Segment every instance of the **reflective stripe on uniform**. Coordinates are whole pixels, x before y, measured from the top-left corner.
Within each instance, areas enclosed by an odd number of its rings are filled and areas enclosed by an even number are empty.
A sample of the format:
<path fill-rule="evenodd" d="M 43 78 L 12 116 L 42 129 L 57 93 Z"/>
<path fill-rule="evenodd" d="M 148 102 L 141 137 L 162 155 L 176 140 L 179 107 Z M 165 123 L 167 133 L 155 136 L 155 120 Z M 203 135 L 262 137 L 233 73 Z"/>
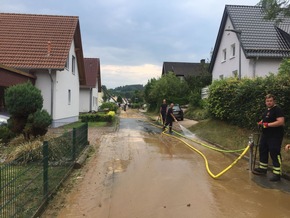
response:
<path fill-rule="evenodd" d="M 268 166 L 268 165 L 269 164 L 260 162 L 259 164 L 259 168 L 264 169 L 266 169 L 267 171 Z"/>

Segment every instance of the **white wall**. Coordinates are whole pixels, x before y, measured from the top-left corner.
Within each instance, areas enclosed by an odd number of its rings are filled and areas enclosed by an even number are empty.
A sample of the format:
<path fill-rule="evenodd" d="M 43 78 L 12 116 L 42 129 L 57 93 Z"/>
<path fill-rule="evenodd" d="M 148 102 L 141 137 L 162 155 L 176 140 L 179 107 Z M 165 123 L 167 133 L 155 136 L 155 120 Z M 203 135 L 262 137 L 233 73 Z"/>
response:
<path fill-rule="evenodd" d="M 91 89 L 89 88 L 81 88 L 80 91 L 80 100 L 79 111 L 82 112 L 88 112 L 92 109 L 90 107 L 91 95 Z"/>
<path fill-rule="evenodd" d="M 69 67 L 61 71 L 56 71 L 56 78 L 54 83 L 55 85 L 54 106 L 54 118 L 57 123 L 61 125 L 68 123 L 73 122 L 78 120 L 79 110 L 79 93 L 80 89 L 79 82 L 79 76 L 76 56 L 74 43 L 72 43 L 71 48 L 69 54 Z M 72 54 L 75 58 L 75 74 L 72 73 Z M 71 94 L 69 101 L 69 89 Z"/>
<path fill-rule="evenodd" d="M 37 78 L 35 82 L 35 87 L 36 87 L 41 90 L 41 92 L 43 99 L 43 109 L 47 110 L 47 111 L 51 116 L 51 85 L 54 85 L 51 83 L 51 79 L 49 75 L 49 70 L 44 70 L 44 71 L 36 73 Z M 55 72 L 51 71 L 52 72 L 51 74 L 54 81 L 55 81 Z"/>
<path fill-rule="evenodd" d="M 221 74 L 225 78 L 229 77 L 233 77 L 233 71 L 239 71 L 239 42 L 237 34 L 234 32 L 224 31 L 213 69 L 212 74 L 212 80 L 220 79 Z M 255 59 L 247 59 L 244 54 L 243 49 L 241 52 L 241 77 L 254 78 L 259 76 L 263 77 L 269 74 L 269 72 L 276 73 L 278 72 L 278 69 L 282 59 L 265 59 L 261 58 Z M 225 29 L 234 29 L 230 20 L 228 19 L 226 22 Z M 231 47 L 232 44 L 235 44 L 235 57 L 232 56 Z M 223 50 L 226 49 L 227 53 L 225 61 L 224 59 Z"/>
<path fill-rule="evenodd" d="M 81 112 L 98 111 L 99 102 L 98 101 L 98 82 L 96 85 L 96 88 L 81 88 L 80 91 L 80 100 L 79 111 Z"/>

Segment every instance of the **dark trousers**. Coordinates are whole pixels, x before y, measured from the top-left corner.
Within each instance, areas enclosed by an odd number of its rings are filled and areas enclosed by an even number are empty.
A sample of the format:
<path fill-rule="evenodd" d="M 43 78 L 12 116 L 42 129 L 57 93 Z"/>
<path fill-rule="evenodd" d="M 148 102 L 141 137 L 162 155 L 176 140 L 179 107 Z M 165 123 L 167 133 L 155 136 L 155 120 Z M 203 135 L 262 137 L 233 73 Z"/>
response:
<path fill-rule="evenodd" d="M 169 126 L 169 131 L 171 132 L 172 131 L 172 127 L 173 121 L 172 119 L 167 119 L 165 124 L 164 127 Z"/>
<path fill-rule="evenodd" d="M 165 124 L 166 118 L 166 112 L 161 112 L 162 120 L 162 124 Z"/>
<path fill-rule="evenodd" d="M 270 137 L 265 137 L 263 134 L 260 141 L 259 149 L 260 159 L 260 163 L 267 164 L 268 164 L 268 160 L 269 154 L 270 153 L 271 160 L 272 158 L 273 167 L 280 168 L 281 162 L 281 146 L 283 138 L 277 137 L 278 138 Z"/>

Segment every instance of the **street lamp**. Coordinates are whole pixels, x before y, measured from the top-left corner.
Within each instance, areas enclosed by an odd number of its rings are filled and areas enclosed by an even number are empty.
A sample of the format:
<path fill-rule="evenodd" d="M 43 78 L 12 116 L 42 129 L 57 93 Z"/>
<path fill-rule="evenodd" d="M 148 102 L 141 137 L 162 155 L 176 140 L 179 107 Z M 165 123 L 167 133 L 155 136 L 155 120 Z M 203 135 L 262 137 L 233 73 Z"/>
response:
<path fill-rule="evenodd" d="M 237 34 L 238 35 L 239 35 L 238 39 L 239 37 L 239 67 L 238 78 L 240 81 L 241 77 L 241 36 L 242 32 L 241 30 L 229 29 L 225 29 L 225 31 L 233 32 Z"/>

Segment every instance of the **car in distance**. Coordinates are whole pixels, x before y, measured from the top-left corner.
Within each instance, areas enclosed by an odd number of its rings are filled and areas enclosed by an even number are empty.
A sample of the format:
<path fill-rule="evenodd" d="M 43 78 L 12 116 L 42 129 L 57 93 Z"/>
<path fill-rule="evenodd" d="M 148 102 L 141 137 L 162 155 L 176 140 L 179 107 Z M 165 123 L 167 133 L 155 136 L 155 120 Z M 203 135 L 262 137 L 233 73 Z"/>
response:
<path fill-rule="evenodd" d="M 9 118 L 10 117 L 0 114 L 0 126 L 5 125 L 7 125 L 7 122 Z"/>
<path fill-rule="evenodd" d="M 181 122 L 184 118 L 184 114 L 183 111 L 179 105 L 177 104 L 173 106 L 173 114 L 177 120 L 181 120 Z"/>

